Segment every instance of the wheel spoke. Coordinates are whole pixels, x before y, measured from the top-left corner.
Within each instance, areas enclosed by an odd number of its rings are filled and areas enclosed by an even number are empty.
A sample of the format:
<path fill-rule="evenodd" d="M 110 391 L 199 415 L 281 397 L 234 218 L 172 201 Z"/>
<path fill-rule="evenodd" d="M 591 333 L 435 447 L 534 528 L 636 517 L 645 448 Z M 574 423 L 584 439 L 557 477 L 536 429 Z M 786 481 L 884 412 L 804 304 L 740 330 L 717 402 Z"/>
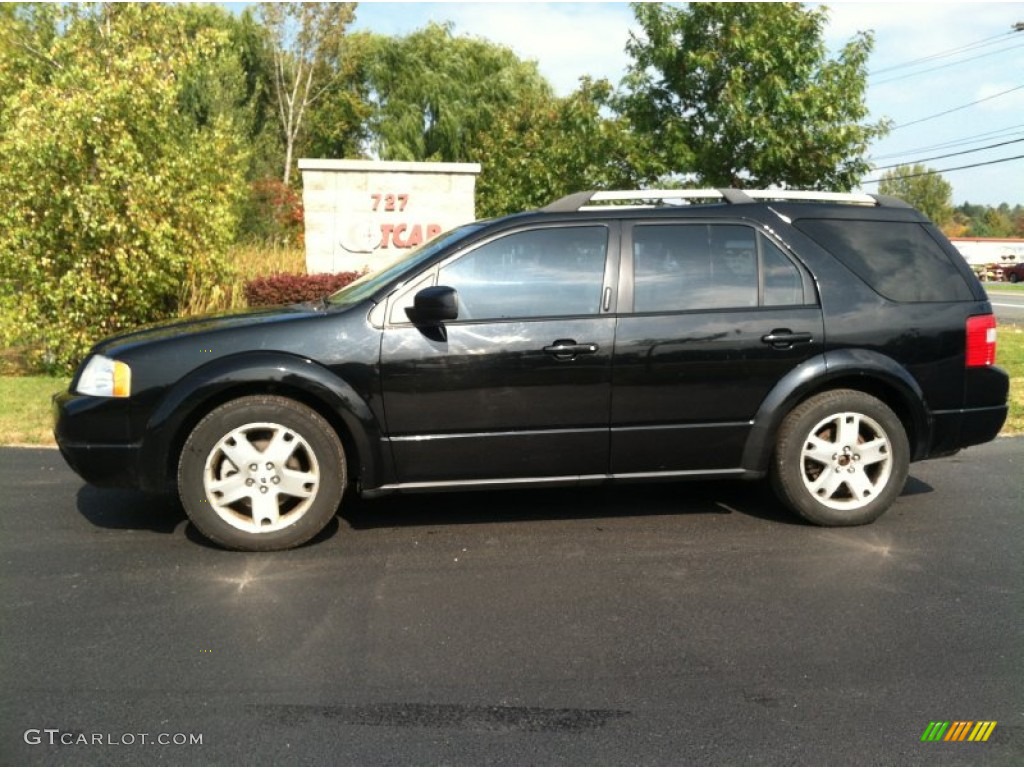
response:
<path fill-rule="evenodd" d="M 308 498 L 315 493 L 318 479 L 317 474 L 310 472 L 302 472 L 281 468 L 279 473 L 280 481 L 276 488 L 279 493 L 300 498 Z"/>
<path fill-rule="evenodd" d="M 884 461 L 889 460 L 891 456 L 888 441 L 884 438 L 877 438 L 856 447 L 855 449 L 860 457 L 861 464 L 869 465 Z"/>
<path fill-rule="evenodd" d="M 837 450 L 835 444 L 821 439 L 814 435 L 807 437 L 803 454 L 805 458 L 808 458 L 820 464 L 827 465 L 834 461 Z"/>
<path fill-rule="evenodd" d="M 841 473 L 836 471 L 830 466 L 826 466 L 822 471 L 815 481 L 808 483 L 808 488 L 817 496 L 821 496 L 820 491 L 824 490 L 824 496 L 829 499 L 838 491 L 845 479 Z"/>
<path fill-rule="evenodd" d="M 256 493 L 252 495 L 252 516 L 253 522 L 258 528 L 264 525 L 273 525 L 277 523 L 279 518 L 279 509 L 277 493 L 273 491 L 269 491 L 265 493 Z"/>
<path fill-rule="evenodd" d="M 843 413 L 838 416 L 839 422 L 837 441 L 840 446 L 848 446 L 852 447 L 858 443 L 860 431 L 861 419 L 860 414 L 852 413 Z"/>
<path fill-rule="evenodd" d="M 276 430 L 271 440 L 262 453 L 261 457 L 264 462 L 273 462 L 275 466 L 282 467 L 301 444 L 290 430 L 283 428 Z"/>
<path fill-rule="evenodd" d="M 217 503 L 226 505 L 231 504 L 251 494 L 251 489 L 246 483 L 246 477 L 244 473 L 238 472 L 221 479 L 209 482 L 207 488 L 215 496 Z"/>
<path fill-rule="evenodd" d="M 874 484 L 861 467 L 857 467 L 854 472 L 848 474 L 846 478 L 846 482 L 854 496 L 859 500 L 865 501 L 870 499 L 874 496 L 875 488 Z"/>
<path fill-rule="evenodd" d="M 252 444 L 243 430 L 235 430 L 223 439 L 218 447 L 239 471 L 243 470 L 249 465 L 258 461 L 260 453 Z"/>

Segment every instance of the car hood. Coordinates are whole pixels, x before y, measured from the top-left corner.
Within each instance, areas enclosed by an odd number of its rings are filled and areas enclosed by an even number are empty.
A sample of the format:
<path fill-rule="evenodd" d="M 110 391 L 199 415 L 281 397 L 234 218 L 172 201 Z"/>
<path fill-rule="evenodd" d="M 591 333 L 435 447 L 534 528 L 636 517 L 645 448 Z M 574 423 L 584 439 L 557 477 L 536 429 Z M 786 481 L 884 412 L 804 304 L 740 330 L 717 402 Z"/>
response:
<path fill-rule="evenodd" d="M 107 338 L 94 347 L 93 352 L 110 355 L 125 351 L 137 346 L 170 339 L 176 339 L 223 330 L 289 321 L 323 314 L 325 310 L 320 302 L 304 304 L 242 310 L 160 322 L 144 326 L 132 331 Z"/>

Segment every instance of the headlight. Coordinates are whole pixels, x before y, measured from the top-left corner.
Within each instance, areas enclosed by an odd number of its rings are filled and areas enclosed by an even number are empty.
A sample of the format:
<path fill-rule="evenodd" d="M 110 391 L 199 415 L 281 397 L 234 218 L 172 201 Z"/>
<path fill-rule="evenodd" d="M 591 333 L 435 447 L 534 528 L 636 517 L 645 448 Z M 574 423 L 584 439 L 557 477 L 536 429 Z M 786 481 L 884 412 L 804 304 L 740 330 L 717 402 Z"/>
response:
<path fill-rule="evenodd" d="M 128 365 L 123 362 L 111 359 L 101 355 L 94 355 L 87 363 L 80 376 L 76 390 L 80 394 L 105 397 L 129 397 L 131 390 L 131 371 Z"/>

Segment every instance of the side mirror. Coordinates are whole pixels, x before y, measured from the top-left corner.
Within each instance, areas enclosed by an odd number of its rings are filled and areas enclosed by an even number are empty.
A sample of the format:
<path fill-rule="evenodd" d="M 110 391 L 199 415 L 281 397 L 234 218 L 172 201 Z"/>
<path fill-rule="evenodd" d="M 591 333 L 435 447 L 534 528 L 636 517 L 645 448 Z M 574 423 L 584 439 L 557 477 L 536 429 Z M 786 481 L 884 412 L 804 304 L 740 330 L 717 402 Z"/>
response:
<path fill-rule="evenodd" d="M 435 326 L 446 321 L 458 319 L 458 295 L 456 289 L 448 286 L 433 286 L 421 290 L 415 294 L 413 307 L 406 308 L 406 314 L 415 325 Z"/>

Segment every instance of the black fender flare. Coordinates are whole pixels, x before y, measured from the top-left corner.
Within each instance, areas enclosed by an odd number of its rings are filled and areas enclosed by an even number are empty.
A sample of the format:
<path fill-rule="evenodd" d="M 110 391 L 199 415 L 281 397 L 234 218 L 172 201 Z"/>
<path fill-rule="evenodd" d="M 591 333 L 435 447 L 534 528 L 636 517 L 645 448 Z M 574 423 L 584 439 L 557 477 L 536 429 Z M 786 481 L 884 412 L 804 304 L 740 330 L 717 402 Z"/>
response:
<path fill-rule="evenodd" d="M 806 361 L 792 370 L 775 385 L 762 402 L 754 418 L 743 453 L 741 467 L 752 477 L 762 476 L 767 470 L 775 444 L 775 436 L 784 418 L 798 404 L 809 396 L 836 386 L 843 386 L 875 393 L 880 389 L 899 400 L 898 412 L 911 421 L 909 432 L 912 436 L 911 460 L 923 459 L 931 442 L 933 419 L 925 404 L 925 397 L 919 384 L 903 366 L 888 356 L 867 349 L 841 349 L 823 353 Z"/>
<path fill-rule="evenodd" d="M 388 460 L 383 454 L 380 425 L 365 399 L 348 383 L 323 366 L 307 358 L 282 352 L 260 351 L 222 357 L 194 370 L 170 387 L 161 397 L 146 424 L 141 446 L 140 479 L 144 490 L 165 491 L 174 480 L 177 450 L 198 418 L 232 397 L 261 392 L 293 396 L 318 410 L 335 426 L 342 426 L 346 433 L 342 438 L 350 439 L 358 457 L 359 465 L 353 473 L 362 480 L 374 482 Z"/>

